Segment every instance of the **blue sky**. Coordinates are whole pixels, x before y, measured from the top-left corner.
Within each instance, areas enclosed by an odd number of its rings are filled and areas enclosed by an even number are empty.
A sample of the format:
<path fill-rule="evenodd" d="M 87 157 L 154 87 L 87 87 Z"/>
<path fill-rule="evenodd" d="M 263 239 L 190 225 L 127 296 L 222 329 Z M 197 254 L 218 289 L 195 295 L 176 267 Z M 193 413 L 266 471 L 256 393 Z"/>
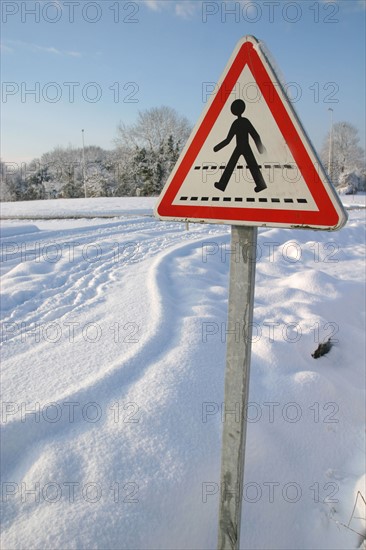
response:
<path fill-rule="evenodd" d="M 81 129 L 85 129 L 85 143 L 112 149 L 118 122 L 133 123 L 138 111 L 161 105 L 171 106 L 195 124 L 204 106 L 205 91 L 219 78 L 238 39 L 248 33 L 264 40 L 286 80 L 295 99 L 294 106 L 315 146 L 320 146 L 329 128 L 330 118 L 329 107 L 334 109 L 334 121 L 349 121 L 357 127 L 364 147 L 365 133 L 365 28 L 366 2 L 362 0 L 242 1 L 238 2 L 146 0 L 142 1 L 35 1 L 21 2 L 2 0 L 1 78 L 2 82 L 1 114 L 2 118 L 2 160 L 10 162 L 27 161 L 58 146 L 81 146 Z"/>

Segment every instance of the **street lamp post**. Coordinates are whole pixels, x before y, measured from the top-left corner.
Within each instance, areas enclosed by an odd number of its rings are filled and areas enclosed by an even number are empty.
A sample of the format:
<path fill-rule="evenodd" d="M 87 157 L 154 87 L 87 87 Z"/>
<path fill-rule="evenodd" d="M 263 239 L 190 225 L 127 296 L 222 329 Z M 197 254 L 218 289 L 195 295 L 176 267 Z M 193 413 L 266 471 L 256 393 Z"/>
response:
<path fill-rule="evenodd" d="M 332 158 L 333 150 L 332 152 L 333 144 L 333 109 L 331 108 L 327 108 L 330 113 L 330 127 L 329 146 L 328 167 L 328 172 L 331 182 L 332 180 L 332 175 L 333 177 L 332 170 Z"/>
<path fill-rule="evenodd" d="M 84 134 L 84 129 L 82 129 L 82 177 L 83 179 L 84 193 L 86 199 L 87 197 L 86 181 L 85 174 L 85 153 Z"/>

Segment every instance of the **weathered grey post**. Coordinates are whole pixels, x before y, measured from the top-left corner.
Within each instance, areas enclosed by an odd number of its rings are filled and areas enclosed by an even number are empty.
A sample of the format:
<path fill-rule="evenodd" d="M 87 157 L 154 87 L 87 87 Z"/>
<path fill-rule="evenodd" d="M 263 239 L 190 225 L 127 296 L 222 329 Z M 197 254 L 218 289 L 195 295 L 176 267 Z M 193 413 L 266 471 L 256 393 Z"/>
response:
<path fill-rule="evenodd" d="M 223 425 L 221 471 L 218 550 L 239 550 L 240 538 L 241 506 L 242 502 L 246 431 L 246 423 L 245 416 L 248 402 L 251 346 L 252 325 L 254 301 L 257 227 L 232 226 L 231 239 L 231 246 L 234 251 L 239 250 L 239 254 L 232 253 L 230 263 L 229 301 L 228 306 L 227 348 L 225 382 L 225 402 L 223 406 Z"/>

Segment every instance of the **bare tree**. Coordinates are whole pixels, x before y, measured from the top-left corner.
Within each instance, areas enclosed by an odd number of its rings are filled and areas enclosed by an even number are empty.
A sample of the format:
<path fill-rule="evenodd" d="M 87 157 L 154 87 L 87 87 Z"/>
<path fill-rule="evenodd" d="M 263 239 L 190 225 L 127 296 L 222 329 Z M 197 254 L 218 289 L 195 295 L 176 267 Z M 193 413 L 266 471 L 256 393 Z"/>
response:
<path fill-rule="evenodd" d="M 351 172 L 359 172 L 364 168 L 365 162 L 364 151 L 359 145 L 358 129 L 349 122 L 339 122 L 334 124 L 332 136 L 332 150 L 331 173 L 334 184 L 338 185 L 343 174 Z M 325 166 L 328 166 L 328 162 L 330 142 L 330 132 L 328 132 L 323 144 L 321 152 L 321 158 Z"/>
<path fill-rule="evenodd" d="M 134 124 L 127 125 L 121 121 L 117 128 L 117 137 L 115 141 L 116 146 L 129 149 L 138 147 L 156 151 L 166 143 L 171 135 L 175 144 L 179 144 L 181 149 L 187 140 L 191 131 L 191 126 L 187 118 L 178 114 L 176 110 L 167 106 L 164 106 L 139 112 L 137 120 Z"/>

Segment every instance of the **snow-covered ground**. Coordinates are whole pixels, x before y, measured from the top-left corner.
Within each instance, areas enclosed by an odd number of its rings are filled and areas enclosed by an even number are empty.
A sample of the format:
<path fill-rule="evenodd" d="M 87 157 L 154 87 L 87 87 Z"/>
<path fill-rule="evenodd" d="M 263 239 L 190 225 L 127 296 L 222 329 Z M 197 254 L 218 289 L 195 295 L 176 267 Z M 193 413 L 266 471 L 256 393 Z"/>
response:
<path fill-rule="evenodd" d="M 69 218 L 73 216 L 85 216 L 89 217 L 96 216 L 106 216 L 110 217 L 115 216 L 135 214 L 151 214 L 157 198 L 145 197 L 138 198 L 134 197 L 126 197 L 122 199 L 118 198 L 78 199 L 66 199 L 31 201 L 0 203 L 0 212 L 2 218 L 12 217 L 27 218 L 34 216 L 37 218 Z"/>
<path fill-rule="evenodd" d="M 158 221 L 151 216 L 155 198 L 121 198 L 2 203 L 2 216 L 30 218 L 2 221 L 2 463 L 2 549 L 212 549 L 216 548 L 224 376 L 230 233 L 228 226 L 191 224 Z M 242 549 L 350 549 L 359 547 L 366 529 L 365 512 L 361 496 L 353 513 L 358 490 L 365 496 L 364 414 L 365 410 L 365 196 L 341 197 L 349 209 L 349 222 L 337 233 L 260 228 L 258 238 L 254 322 L 241 543 Z M 316 360 L 310 354 L 330 335 L 335 342 L 328 354 Z M 112 219 L 46 219 L 83 216 L 112 215 Z"/>

